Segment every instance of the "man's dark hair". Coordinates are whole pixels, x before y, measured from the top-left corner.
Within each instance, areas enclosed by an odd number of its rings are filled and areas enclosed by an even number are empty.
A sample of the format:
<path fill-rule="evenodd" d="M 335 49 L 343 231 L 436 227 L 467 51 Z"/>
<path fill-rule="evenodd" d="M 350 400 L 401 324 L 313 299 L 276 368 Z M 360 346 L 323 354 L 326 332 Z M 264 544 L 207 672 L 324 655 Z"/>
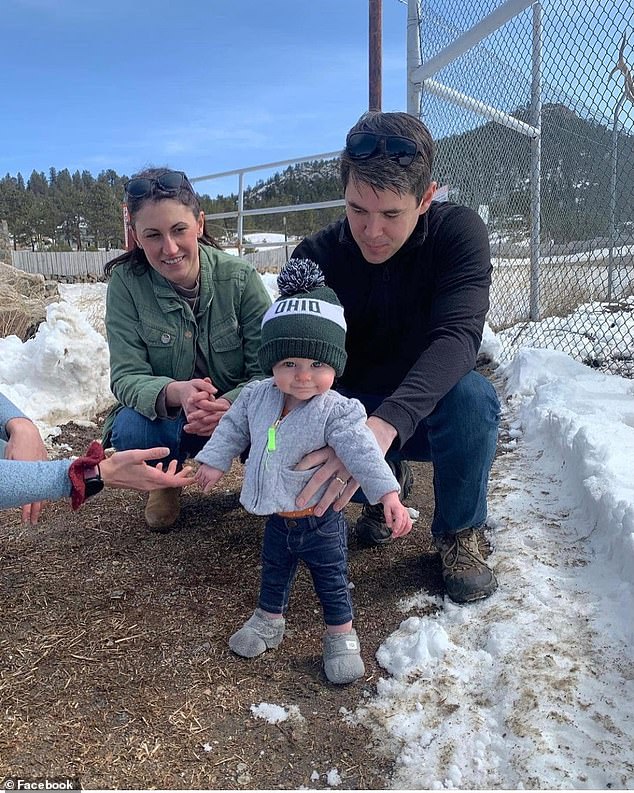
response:
<path fill-rule="evenodd" d="M 401 195 L 410 193 L 414 195 L 419 203 L 430 184 L 434 153 L 434 144 L 431 134 L 425 125 L 415 116 L 402 112 L 369 111 L 363 115 L 351 129 L 349 134 L 355 132 L 371 132 L 386 135 L 399 135 L 414 140 L 418 148 L 418 153 L 412 162 L 406 167 L 401 166 L 397 161 L 382 153 L 377 156 L 365 159 L 352 159 L 345 148 L 341 156 L 340 170 L 344 191 L 350 181 L 367 184 L 378 190 L 392 190 Z"/>

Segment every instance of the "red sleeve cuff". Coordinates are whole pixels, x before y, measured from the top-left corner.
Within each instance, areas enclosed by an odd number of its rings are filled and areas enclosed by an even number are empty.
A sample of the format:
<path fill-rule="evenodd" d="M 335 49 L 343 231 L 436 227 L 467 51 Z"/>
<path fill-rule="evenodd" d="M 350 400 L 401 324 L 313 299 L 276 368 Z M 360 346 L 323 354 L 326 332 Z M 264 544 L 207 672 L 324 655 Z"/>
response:
<path fill-rule="evenodd" d="M 101 443 L 97 441 L 93 441 L 89 446 L 84 456 L 80 457 L 73 461 L 69 469 L 69 476 L 71 483 L 71 505 L 73 510 L 77 510 L 85 500 L 85 485 L 84 474 L 85 470 L 96 466 L 106 458 Z"/>

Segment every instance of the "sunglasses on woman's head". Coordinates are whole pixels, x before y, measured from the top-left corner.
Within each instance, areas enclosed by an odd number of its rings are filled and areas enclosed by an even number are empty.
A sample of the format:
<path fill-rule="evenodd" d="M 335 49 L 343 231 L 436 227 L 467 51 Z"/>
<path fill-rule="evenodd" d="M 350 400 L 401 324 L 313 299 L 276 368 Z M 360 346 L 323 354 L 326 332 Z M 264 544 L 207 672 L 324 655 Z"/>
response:
<path fill-rule="evenodd" d="M 137 199 L 143 198 L 151 194 L 155 189 L 161 192 L 169 194 L 172 193 L 176 194 L 180 189 L 185 188 L 194 194 L 194 190 L 185 173 L 180 171 L 166 171 L 154 177 L 135 177 L 129 180 L 125 187 L 126 196 Z"/>
<path fill-rule="evenodd" d="M 354 160 L 363 160 L 378 157 L 382 155 L 397 162 L 400 166 L 405 167 L 409 166 L 419 152 L 417 144 L 414 140 L 403 136 L 382 134 L 371 132 L 353 132 L 348 135 L 346 142 L 346 151 L 349 157 Z"/>

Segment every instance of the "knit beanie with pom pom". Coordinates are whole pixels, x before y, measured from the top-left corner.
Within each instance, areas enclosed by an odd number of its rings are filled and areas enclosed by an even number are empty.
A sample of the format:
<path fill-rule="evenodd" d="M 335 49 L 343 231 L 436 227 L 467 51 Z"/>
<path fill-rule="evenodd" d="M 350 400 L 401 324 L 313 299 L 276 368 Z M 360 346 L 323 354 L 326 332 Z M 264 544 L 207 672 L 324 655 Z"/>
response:
<path fill-rule="evenodd" d="M 261 368 L 265 374 L 271 374 L 273 365 L 287 358 L 304 358 L 322 362 L 334 368 L 337 376 L 341 376 L 345 367 L 347 356 L 345 349 L 346 324 L 343 309 L 333 290 L 326 286 L 324 277 L 317 263 L 306 259 L 290 259 L 283 267 L 277 279 L 279 297 L 266 312 L 262 321 L 261 344 L 258 355 Z"/>

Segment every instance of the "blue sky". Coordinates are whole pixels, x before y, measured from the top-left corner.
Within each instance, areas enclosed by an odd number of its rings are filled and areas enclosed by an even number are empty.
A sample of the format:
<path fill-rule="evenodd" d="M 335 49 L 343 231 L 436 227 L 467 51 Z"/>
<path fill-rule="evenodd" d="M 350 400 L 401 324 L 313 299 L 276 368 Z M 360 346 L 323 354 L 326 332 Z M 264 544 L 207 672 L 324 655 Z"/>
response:
<path fill-rule="evenodd" d="M 95 175 L 108 168 L 127 175 L 149 164 L 168 165 L 194 176 L 341 149 L 348 129 L 368 106 L 368 0 L 71 0 L 2 0 L 3 43 L 0 52 L 4 120 L 0 124 L 0 174 L 29 176 L 33 170 L 48 172 L 50 168 L 89 171 Z M 406 110 L 406 4 L 397 0 L 383 0 L 383 110 Z M 211 194 L 238 190 L 237 178 L 201 183 L 200 190 Z M 248 182 L 265 176 L 257 173 Z"/>

